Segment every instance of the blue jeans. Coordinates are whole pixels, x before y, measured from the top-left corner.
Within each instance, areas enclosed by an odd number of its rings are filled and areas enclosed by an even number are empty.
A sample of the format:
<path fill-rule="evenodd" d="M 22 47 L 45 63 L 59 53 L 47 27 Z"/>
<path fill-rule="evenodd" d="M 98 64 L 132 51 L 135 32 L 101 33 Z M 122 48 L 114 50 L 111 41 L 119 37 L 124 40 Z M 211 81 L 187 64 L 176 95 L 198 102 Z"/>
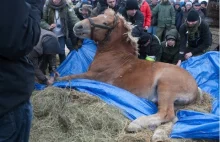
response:
<path fill-rule="evenodd" d="M 150 33 L 156 35 L 156 30 L 157 26 L 150 26 L 148 29 L 148 33 Z"/>
<path fill-rule="evenodd" d="M 15 108 L 0 118 L 0 142 L 28 142 L 29 138 L 30 131 L 32 118 L 33 113 L 32 112 L 32 106 L 29 100 L 28 100 Z"/>

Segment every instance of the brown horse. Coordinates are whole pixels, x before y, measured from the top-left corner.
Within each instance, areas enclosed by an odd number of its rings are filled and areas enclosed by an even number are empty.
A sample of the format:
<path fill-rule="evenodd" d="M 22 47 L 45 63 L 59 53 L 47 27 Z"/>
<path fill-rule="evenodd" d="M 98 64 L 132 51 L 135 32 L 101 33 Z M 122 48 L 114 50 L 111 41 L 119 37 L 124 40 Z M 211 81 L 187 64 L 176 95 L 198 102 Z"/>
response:
<path fill-rule="evenodd" d="M 107 9 L 104 13 L 96 17 L 83 20 L 77 23 L 74 27 L 75 34 L 80 38 L 91 38 L 97 42 L 97 52 L 88 72 L 82 74 L 66 76 L 64 77 L 58 78 L 58 80 L 70 80 L 76 78 L 83 78 L 101 81 L 114 85 L 129 91 L 136 95 L 150 100 L 158 104 L 158 113 L 148 116 L 143 116 L 130 123 L 127 129 L 129 131 L 137 131 L 147 127 L 154 128 L 165 122 L 170 122 L 174 120 L 175 116 L 174 105 L 187 105 L 195 101 L 201 92 L 198 88 L 195 80 L 187 71 L 175 65 L 158 62 L 147 61 L 138 59 L 137 39 L 131 36 L 131 30 L 132 26 L 128 23 L 125 20 L 121 15 L 117 14 L 111 9 Z"/>

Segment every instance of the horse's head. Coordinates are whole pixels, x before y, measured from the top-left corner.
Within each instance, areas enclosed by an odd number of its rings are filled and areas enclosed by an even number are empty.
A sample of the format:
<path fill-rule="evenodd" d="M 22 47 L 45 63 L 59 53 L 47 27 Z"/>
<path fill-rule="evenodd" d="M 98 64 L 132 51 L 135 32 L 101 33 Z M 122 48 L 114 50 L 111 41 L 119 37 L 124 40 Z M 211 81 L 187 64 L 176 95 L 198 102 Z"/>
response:
<path fill-rule="evenodd" d="M 110 9 L 105 10 L 104 14 L 101 14 L 96 17 L 85 19 L 75 24 L 74 28 L 73 29 L 76 36 L 80 38 L 90 38 L 96 41 L 103 41 L 107 39 L 110 35 L 110 34 L 115 27 L 117 26 L 118 22 L 118 17 L 113 10 L 109 8 Z"/>

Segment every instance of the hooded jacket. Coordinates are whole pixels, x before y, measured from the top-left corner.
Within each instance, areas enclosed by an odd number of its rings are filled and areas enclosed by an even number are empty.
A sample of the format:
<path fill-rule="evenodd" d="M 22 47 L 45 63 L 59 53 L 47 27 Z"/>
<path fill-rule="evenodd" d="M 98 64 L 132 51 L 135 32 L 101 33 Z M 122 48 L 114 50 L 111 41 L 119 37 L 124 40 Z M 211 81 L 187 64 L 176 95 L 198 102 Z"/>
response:
<path fill-rule="evenodd" d="M 56 54 L 58 54 L 61 52 L 61 48 L 60 48 L 58 40 L 55 34 L 52 32 L 42 29 L 41 30 L 41 35 L 38 43 L 34 48 L 28 55 L 28 57 L 32 62 L 34 66 L 35 74 L 35 75 L 40 82 L 46 84 L 47 80 L 46 76 L 45 75 L 39 67 L 39 64 L 43 62 L 43 56 L 48 56 L 49 58 L 49 64 L 52 69 L 52 72 L 55 72 L 56 66 Z M 47 45 L 47 47 L 43 47 L 44 42 L 46 42 L 50 40 L 52 37 L 55 42 L 56 43 L 52 42 L 54 43 L 50 45 Z"/>
<path fill-rule="evenodd" d="M 162 48 L 161 57 L 160 61 L 163 62 L 167 63 L 176 64 L 178 62 L 179 56 L 180 39 L 180 36 L 177 30 L 175 29 L 170 29 L 172 30 L 168 31 L 165 37 L 166 40 L 168 36 L 170 37 L 174 37 L 175 39 L 175 46 L 173 47 L 168 46 L 166 41 L 163 41 L 161 44 Z"/>
<path fill-rule="evenodd" d="M 40 3 L 38 0 L 32 0 L 28 3 L 24 0 L 2 0 L 3 5 L 0 10 L 0 15 L 2 22 L 0 22 L 0 40 L 1 38 L 0 47 L 0 77 L 0 119 L 5 114 L 21 104 L 29 100 L 30 97 L 34 88 L 34 71 L 33 66 L 26 56 L 33 48 L 37 43 L 39 39 L 40 33 L 40 27 L 39 25 L 41 13 L 37 5 Z"/>

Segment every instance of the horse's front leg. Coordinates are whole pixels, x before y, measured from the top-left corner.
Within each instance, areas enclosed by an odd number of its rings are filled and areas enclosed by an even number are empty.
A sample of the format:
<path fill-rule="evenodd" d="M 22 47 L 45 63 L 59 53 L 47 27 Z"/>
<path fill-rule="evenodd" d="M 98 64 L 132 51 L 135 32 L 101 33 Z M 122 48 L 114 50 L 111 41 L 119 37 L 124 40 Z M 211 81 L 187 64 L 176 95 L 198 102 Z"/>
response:
<path fill-rule="evenodd" d="M 62 77 L 58 77 L 54 80 L 59 81 L 63 81 L 70 80 L 78 78 L 79 78 L 83 79 L 81 78 L 86 79 L 92 79 L 92 73 L 91 72 L 87 72 L 85 73 L 73 75 L 70 75 Z"/>

